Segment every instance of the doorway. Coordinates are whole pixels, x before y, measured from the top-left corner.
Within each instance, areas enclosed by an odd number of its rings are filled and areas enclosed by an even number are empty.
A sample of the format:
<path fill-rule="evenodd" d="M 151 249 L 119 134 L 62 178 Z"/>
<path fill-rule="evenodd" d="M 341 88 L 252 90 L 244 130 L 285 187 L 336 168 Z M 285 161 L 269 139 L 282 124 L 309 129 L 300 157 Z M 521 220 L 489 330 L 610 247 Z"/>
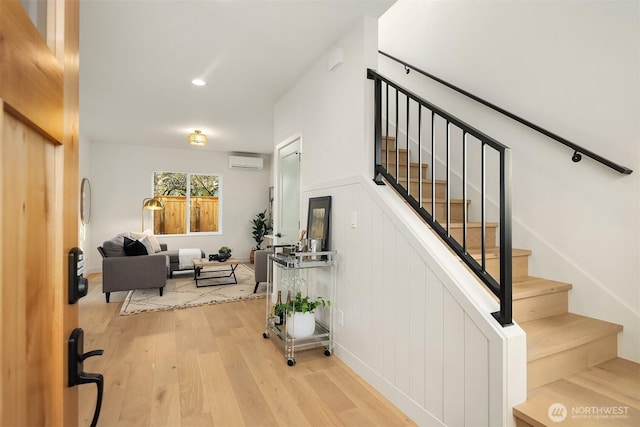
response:
<path fill-rule="evenodd" d="M 274 233 L 277 238 L 276 244 L 292 244 L 298 241 L 300 229 L 300 172 L 301 150 L 301 137 L 297 135 L 283 142 L 276 147 L 276 196 L 275 200 L 276 206 L 276 225 Z"/>

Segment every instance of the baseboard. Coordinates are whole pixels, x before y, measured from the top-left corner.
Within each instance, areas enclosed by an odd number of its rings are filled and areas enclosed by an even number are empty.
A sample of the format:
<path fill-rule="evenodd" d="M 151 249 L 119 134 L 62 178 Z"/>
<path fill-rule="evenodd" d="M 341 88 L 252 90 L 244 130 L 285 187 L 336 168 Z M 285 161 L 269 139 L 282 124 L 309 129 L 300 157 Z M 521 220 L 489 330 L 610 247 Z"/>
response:
<path fill-rule="evenodd" d="M 334 355 L 344 362 L 347 366 L 353 370 L 368 383 L 379 392 L 406 415 L 419 425 L 440 426 L 444 426 L 441 421 L 433 416 L 409 397 L 392 384 L 390 383 L 373 370 L 361 360 L 338 343 L 334 343 Z"/>

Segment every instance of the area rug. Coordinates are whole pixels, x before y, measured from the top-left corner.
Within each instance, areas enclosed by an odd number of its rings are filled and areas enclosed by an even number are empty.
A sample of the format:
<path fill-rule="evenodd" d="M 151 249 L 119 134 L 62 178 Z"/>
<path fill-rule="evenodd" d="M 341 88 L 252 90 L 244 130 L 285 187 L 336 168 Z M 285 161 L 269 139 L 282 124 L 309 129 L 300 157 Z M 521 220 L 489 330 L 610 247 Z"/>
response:
<path fill-rule="evenodd" d="M 193 273 L 168 280 L 162 296 L 159 295 L 158 289 L 142 289 L 129 291 L 120 311 L 120 315 L 128 315 L 145 312 L 179 309 L 203 305 L 224 303 L 248 299 L 265 298 L 266 284 L 262 282 L 254 295 L 253 291 L 255 286 L 253 270 L 241 263 L 235 270 L 238 284 L 222 285 L 196 288 Z M 205 284 L 214 283 L 219 279 L 213 279 L 209 281 L 200 282 Z M 207 268 L 206 273 L 212 270 Z"/>

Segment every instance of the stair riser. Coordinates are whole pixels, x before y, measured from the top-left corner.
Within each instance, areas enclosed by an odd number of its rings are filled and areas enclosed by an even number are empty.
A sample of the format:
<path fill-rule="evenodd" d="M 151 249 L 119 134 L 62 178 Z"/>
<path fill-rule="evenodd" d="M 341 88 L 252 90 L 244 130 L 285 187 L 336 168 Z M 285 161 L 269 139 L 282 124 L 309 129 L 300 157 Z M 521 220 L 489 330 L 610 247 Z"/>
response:
<path fill-rule="evenodd" d="M 398 164 L 406 167 L 407 163 L 407 157 L 406 150 L 402 149 L 400 150 L 398 156 L 400 158 L 396 159 L 396 150 L 388 150 L 382 149 L 382 164 L 385 165 L 389 169 L 394 169 L 395 165 Z M 399 163 L 395 163 L 398 159 Z M 386 159 L 388 154 L 388 160 Z"/>
<path fill-rule="evenodd" d="M 516 418 L 516 427 L 533 427 L 544 426 L 544 425 L 536 423 L 537 424 L 531 424 L 524 421 L 519 418 Z"/>
<path fill-rule="evenodd" d="M 446 184 L 443 182 L 436 182 L 436 199 L 446 199 Z M 423 180 L 422 189 L 423 194 L 423 198 L 432 198 L 432 186 L 430 181 Z M 417 180 L 411 182 L 410 194 L 415 198 L 418 199 L 419 195 L 419 184 Z M 406 189 L 407 187 L 407 182 L 406 178 L 404 179 L 400 179 L 399 182 L 402 187 Z"/>
<path fill-rule="evenodd" d="M 482 248 L 482 231 L 480 227 L 467 228 L 467 251 L 474 251 Z M 496 247 L 496 232 L 497 234 L 496 226 L 486 226 L 486 249 L 492 249 Z M 451 229 L 451 236 L 462 245 L 463 243 L 463 232 L 462 228 Z"/>
<path fill-rule="evenodd" d="M 382 137 L 382 149 L 386 151 L 387 145 L 389 146 L 389 150 L 395 150 L 396 147 L 395 142 L 395 138 L 390 138 Z"/>
<path fill-rule="evenodd" d="M 517 256 L 512 258 L 512 279 L 513 281 L 525 279 L 528 275 L 528 256 Z M 500 276 L 500 262 L 498 258 L 493 259 L 488 259 L 486 265 L 486 269 L 488 273 L 498 281 Z M 482 262 L 479 259 L 478 262 Z"/>
<path fill-rule="evenodd" d="M 417 179 L 421 178 L 417 175 L 419 174 L 418 164 L 412 164 L 410 167 L 410 175 L 412 179 Z M 407 170 L 406 165 L 399 167 L 398 174 L 399 179 L 406 179 L 407 175 Z M 395 165 L 387 165 L 383 163 L 383 166 L 385 166 L 390 174 L 395 178 Z M 428 165 L 424 164 L 422 166 L 422 177 L 423 179 L 428 177 L 427 174 Z"/>
<path fill-rule="evenodd" d="M 530 297 L 513 301 L 513 316 L 516 321 L 520 323 L 540 319 L 547 317 L 568 312 L 568 292 L 564 291 Z"/>
<path fill-rule="evenodd" d="M 451 203 L 450 222 L 463 222 L 463 213 L 464 205 L 461 203 Z M 447 204 L 443 201 L 436 201 L 436 205 L 435 220 L 442 224 L 446 225 Z M 432 205 L 430 200 L 423 201 L 423 206 L 426 211 L 431 214 L 432 212 Z M 468 216 L 468 210 L 467 213 Z"/>
<path fill-rule="evenodd" d="M 590 343 L 575 347 L 568 350 L 532 361 L 528 363 L 528 372 L 527 389 L 531 390 L 576 373 L 611 359 L 617 357 L 617 334 L 604 337 Z"/>

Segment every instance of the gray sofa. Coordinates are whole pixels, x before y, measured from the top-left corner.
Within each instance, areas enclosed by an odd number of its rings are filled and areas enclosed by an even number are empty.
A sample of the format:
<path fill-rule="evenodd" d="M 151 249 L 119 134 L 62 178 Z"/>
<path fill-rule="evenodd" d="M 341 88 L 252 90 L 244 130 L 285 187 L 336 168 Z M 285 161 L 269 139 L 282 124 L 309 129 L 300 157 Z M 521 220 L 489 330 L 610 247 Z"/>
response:
<path fill-rule="evenodd" d="M 102 275 L 103 293 L 105 293 L 106 302 L 109 302 L 111 292 L 123 291 L 135 289 L 145 289 L 158 288 L 161 297 L 168 277 L 173 277 L 173 272 L 179 270 L 179 250 L 167 250 L 167 245 L 159 243 L 160 251 L 149 255 L 127 256 L 124 246 L 125 232 L 103 243 L 103 245 L 97 248 L 102 257 Z M 202 258 L 205 253 L 200 250 Z"/>

